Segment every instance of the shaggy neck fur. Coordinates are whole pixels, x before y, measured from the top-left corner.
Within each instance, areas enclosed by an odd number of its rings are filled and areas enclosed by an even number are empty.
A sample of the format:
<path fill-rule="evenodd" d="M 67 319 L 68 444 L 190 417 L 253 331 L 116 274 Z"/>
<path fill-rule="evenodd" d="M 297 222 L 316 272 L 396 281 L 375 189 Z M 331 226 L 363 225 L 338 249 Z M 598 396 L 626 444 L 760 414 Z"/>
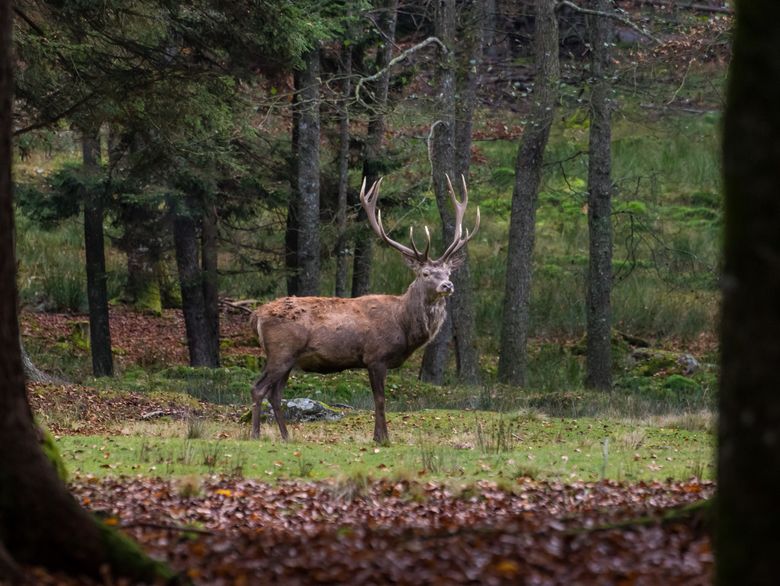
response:
<path fill-rule="evenodd" d="M 415 348 L 425 345 L 436 336 L 446 318 L 446 297 L 436 295 L 426 289 L 421 280 L 415 280 L 409 287 L 404 295 L 405 320 L 409 326 L 406 331 L 409 344 Z"/>

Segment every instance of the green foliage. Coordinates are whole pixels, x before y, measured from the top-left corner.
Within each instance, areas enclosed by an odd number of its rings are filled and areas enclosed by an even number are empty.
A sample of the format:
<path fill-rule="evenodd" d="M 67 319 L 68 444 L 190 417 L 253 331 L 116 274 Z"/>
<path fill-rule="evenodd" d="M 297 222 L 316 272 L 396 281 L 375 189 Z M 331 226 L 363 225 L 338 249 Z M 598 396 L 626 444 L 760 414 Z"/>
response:
<path fill-rule="evenodd" d="M 80 213 L 85 198 L 89 192 L 98 191 L 102 193 L 102 186 L 92 178 L 84 175 L 80 166 L 69 162 L 59 170 L 45 178 L 43 183 L 21 182 L 17 190 L 17 201 L 20 208 L 26 215 L 39 223 L 43 228 L 52 228 L 63 220 L 74 217 Z"/>

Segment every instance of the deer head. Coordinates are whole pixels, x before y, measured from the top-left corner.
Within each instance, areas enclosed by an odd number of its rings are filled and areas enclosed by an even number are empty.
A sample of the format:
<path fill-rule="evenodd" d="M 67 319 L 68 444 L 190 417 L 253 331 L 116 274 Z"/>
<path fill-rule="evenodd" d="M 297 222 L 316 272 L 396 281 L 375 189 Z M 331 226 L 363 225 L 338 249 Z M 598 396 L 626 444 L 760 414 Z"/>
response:
<path fill-rule="evenodd" d="M 477 233 L 480 223 L 480 212 L 478 207 L 474 229 L 470 234 L 468 229 L 463 229 L 463 221 L 468 202 L 468 192 L 465 177 L 461 176 L 463 188 L 463 200 L 459 201 L 448 174 L 446 176 L 450 197 L 455 209 L 455 228 L 453 240 L 438 259 L 431 259 L 429 255 L 431 246 L 431 237 L 429 229 L 425 226 L 426 245 L 422 253 L 418 248 L 415 241 L 413 228 L 410 228 L 410 248 L 390 238 L 382 225 L 381 210 L 377 209 L 377 205 L 382 178 L 375 182 L 367 193 L 365 177 L 360 192 L 360 200 L 368 216 L 369 223 L 374 231 L 383 241 L 402 254 L 408 266 L 414 270 L 417 278 L 414 283 L 421 285 L 429 299 L 448 297 L 454 293 L 454 286 L 449 279 L 451 272 L 462 263 L 463 257 L 460 252 L 469 240 Z"/>

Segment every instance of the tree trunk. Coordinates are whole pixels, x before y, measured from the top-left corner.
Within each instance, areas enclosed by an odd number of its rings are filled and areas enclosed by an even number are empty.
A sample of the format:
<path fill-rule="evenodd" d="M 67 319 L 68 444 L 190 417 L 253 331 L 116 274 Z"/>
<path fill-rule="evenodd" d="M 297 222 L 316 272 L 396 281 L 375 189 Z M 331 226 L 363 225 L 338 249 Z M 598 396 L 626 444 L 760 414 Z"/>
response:
<path fill-rule="evenodd" d="M 49 384 L 60 382 L 58 379 L 44 372 L 37 367 L 25 349 L 20 337 L 19 343 L 22 359 L 24 375 L 26 380 L 31 382 Z"/>
<path fill-rule="evenodd" d="M 385 168 L 383 157 L 383 141 L 385 129 L 385 116 L 388 103 L 389 71 L 385 71 L 378 80 L 369 86 L 371 98 L 364 156 L 363 174 L 369 187 L 379 178 Z M 357 297 L 369 293 L 372 262 L 373 241 L 375 237 L 369 228 L 365 212 L 361 207 L 358 213 L 358 225 L 354 253 L 352 297 Z M 383 70 L 391 60 L 397 19 L 398 0 L 380 0 L 377 4 L 378 15 L 377 26 L 382 37 L 377 52 L 375 64 L 377 72 Z"/>
<path fill-rule="evenodd" d="M 559 71 L 558 46 L 558 32 L 554 0 L 535 0 L 536 22 L 534 37 L 536 69 L 534 104 L 519 147 L 516 163 L 516 173 L 511 212 L 498 374 L 500 381 L 523 386 L 526 382 L 527 354 L 527 343 L 530 325 L 530 298 L 532 274 L 532 254 L 534 245 L 536 205 L 542 172 L 543 156 L 549 136 L 558 95 Z"/>
<path fill-rule="evenodd" d="M 586 310 L 587 315 L 586 368 L 585 387 L 610 391 L 612 387 L 611 310 L 612 260 L 612 231 L 611 208 L 612 187 L 611 174 L 611 116 L 609 94 L 611 89 L 610 74 L 610 48 L 612 24 L 610 18 L 589 14 L 588 23 L 590 32 L 592 85 L 590 109 L 588 191 L 589 257 Z M 612 4 L 610 0 L 592 0 L 592 9 L 601 12 L 610 12 Z"/>
<path fill-rule="evenodd" d="M 209 340 L 210 331 L 207 323 L 202 274 L 200 266 L 197 226 L 193 216 L 193 208 L 182 202 L 177 202 L 178 206 L 174 210 L 173 226 L 176 262 L 178 270 L 182 301 L 182 307 L 189 353 L 190 365 L 195 367 L 199 366 L 216 367 Z"/>
<path fill-rule="evenodd" d="M 104 221 L 104 210 L 102 194 L 91 184 L 85 193 L 84 208 L 84 232 L 90 331 L 90 346 L 94 376 L 113 376 L 113 359 L 112 355 L 106 278 L 103 225 Z M 82 139 L 83 168 L 87 177 L 96 177 L 100 171 L 100 141 L 97 129 L 83 132 Z"/>
<path fill-rule="evenodd" d="M 340 73 L 344 78 L 342 89 L 342 99 L 339 112 L 339 144 L 338 165 L 339 169 L 338 198 L 336 215 L 337 223 L 336 262 L 335 293 L 336 297 L 348 297 L 347 279 L 348 273 L 347 209 L 350 133 L 349 101 L 351 93 L 352 53 L 351 43 L 342 44 L 341 53 Z"/>
<path fill-rule="evenodd" d="M 126 254 L 127 270 L 127 280 L 125 286 L 125 299 L 138 310 L 161 316 L 163 292 L 161 285 L 161 276 L 164 272 L 161 267 L 164 245 L 161 235 L 165 230 L 163 215 L 156 209 L 130 198 L 121 198 L 117 209 L 118 223 L 124 229 L 121 237 L 114 240 L 114 244 Z M 109 146 L 108 151 L 110 174 L 115 173 L 126 147 L 131 152 L 136 152 L 141 148 L 137 139 L 128 134 L 123 134 L 122 130 L 115 125 L 109 127 Z"/>
<path fill-rule="evenodd" d="M 293 74 L 295 91 L 291 101 L 292 120 L 291 137 L 291 150 L 289 164 L 290 192 L 285 227 L 285 261 L 287 296 L 293 296 L 298 295 L 298 212 L 298 187 L 297 166 L 299 157 L 298 150 L 300 123 L 300 108 L 298 104 L 301 98 L 298 89 L 301 85 L 300 77 L 302 73 L 296 69 Z"/>
<path fill-rule="evenodd" d="M 498 25 L 496 0 L 483 0 L 483 12 L 484 16 L 482 22 L 482 38 L 483 42 L 484 56 L 488 62 L 493 62 L 497 55 L 496 39 L 497 37 L 497 23 Z"/>
<path fill-rule="evenodd" d="M 724 125 L 723 152 L 725 195 L 724 265 L 721 334 L 721 380 L 719 398 L 718 455 L 718 493 L 716 499 L 716 583 L 721 585 L 748 584 L 759 586 L 777 584 L 780 544 L 780 534 L 777 530 L 777 488 L 780 483 L 780 369 L 780 344 L 777 337 L 780 330 L 780 181 L 780 108 L 780 46 L 777 42 L 776 24 L 780 18 L 780 4 L 773 0 L 737 0 L 736 23 Z"/>
<path fill-rule="evenodd" d="M 433 182 L 443 227 L 443 240 L 445 245 L 452 241 L 455 227 L 445 174 L 450 175 L 457 190 L 462 198 L 460 176 L 468 177 L 470 160 L 472 119 L 476 99 L 477 67 L 481 52 L 480 30 L 482 13 L 480 2 L 467 2 L 460 10 L 462 24 L 456 53 L 456 11 L 454 0 L 445 0 L 438 5 L 436 35 L 449 49 L 448 53 L 441 56 L 439 75 L 439 102 L 436 109 L 440 114 L 433 128 L 431 151 Z M 463 265 L 451 276 L 456 291 L 449 303 L 448 324 L 426 348 L 420 374 L 422 380 L 442 385 L 449 344 L 453 340 L 458 376 L 461 381 L 470 384 L 477 384 L 480 380 L 473 298 L 468 257 L 466 248 Z"/>
<path fill-rule="evenodd" d="M 309 296 L 319 294 L 320 267 L 320 174 L 319 147 L 320 140 L 319 93 L 319 50 L 315 48 L 305 56 L 305 68 L 299 76 L 300 87 L 296 88 L 299 99 L 297 103 L 299 110 L 297 146 L 297 212 L 298 228 L 297 239 L 298 295 Z"/>
<path fill-rule="evenodd" d="M 0 582 L 17 583 L 24 574 L 17 564 L 36 564 L 78 575 L 89 575 L 95 578 L 107 579 L 103 571 L 106 566 L 137 581 L 153 582 L 164 575 L 154 563 L 130 570 L 127 565 L 138 560 L 139 555 L 120 558 L 107 539 L 105 530 L 88 515 L 71 496 L 41 449 L 26 394 L 20 348 L 17 311 L 16 266 L 13 241 L 14 232 L 11 170 L 12 94 L 13 90 L 11 52 L 11 2 L 0 2 L 0 446 Z"/>
<path fill-rule="evenodd" d="M 120 245 L 126 251 L 128 276 L 125 289 L 129 302 L 138 310 L 156 315 L 162 315 L 162 293 L 159 281 L 158 260 L 154 251 L 150 245 L 150 241 L 144 235 L 143 219 L 138 219 L 124 222 L 125 232 Z"/>
<path fill-rule="evenodd" d="M 462 22 L 461 30 L 458 36 L 460 46 L 458 55 L 455 111 L 455 177 L 451 178 L 456 185 L 460 185 L 459 176 L 469 178 L 473 114 L 476 102 L 478 76 L 477 71 L 481 61 L 482 47 L 482 25 L 484 18 L 484 8 L 482 0 L 470 0 L 460 10 Z M 460 381 L 469 384 L 478 384 L 480 380 L 479 360 L 473 295 L 467 247 L 463 252 L 464 262 L 452 277 L 455 293 L 450 302 L 457 370 Z"/>
<path fill-rule="evenodd" d="M 299 289 L 298 260 L 297 256 L 298 244 L 298 235 L 299 231 L 297 215 L 297 195 L 294 189 L 290 195 L 286 219 L 285 232 L 285 257 L 286 279 L 287 292 L 288 296 L 294 296 L 299 294 Z"/>
<path fill-rule="evenodd" d="M 218 293 L 219 289 L 218 274 L 218 219 L 215 206 L 205 201 L 201 227 L 201 250 L 203 291 L 206 326 L 208 330 L 208 338 L 210 361 L 214 366 L 218 367 L 220 363 L 219 354 L 219 304 Z"/>
<path fill-rule="evenodd" d="M 445 247 L 451 242 L 454 234 L 454 218 L 445 175 L 455 177 L 455 134 L 456 66 L 454 50 L 455 27 L 455 0 L 436 0 L 435 35 L 447 46 L 447 51 L 440 51 L 437 74 L 438 97 L 436 107 L 438 115 L 432 126 L 430 149 L 430 156 L 432 167 L 432 181 L 442 224 L 442 240 Z M 443 384 L 449 344 L 452 337 L 454 316 L 452 312 L 454 303 L 451 298 L 449 303 L 447 323 L 448 327 L 442 327 L 438 334 L 425 348 L 420 373 L 420 380 L 439 385 Z M 456 272 L 452 277 L 456 296 L 461 293 L 455 277 Z M 454 184 L 460 184 L 456 177 Z"/>

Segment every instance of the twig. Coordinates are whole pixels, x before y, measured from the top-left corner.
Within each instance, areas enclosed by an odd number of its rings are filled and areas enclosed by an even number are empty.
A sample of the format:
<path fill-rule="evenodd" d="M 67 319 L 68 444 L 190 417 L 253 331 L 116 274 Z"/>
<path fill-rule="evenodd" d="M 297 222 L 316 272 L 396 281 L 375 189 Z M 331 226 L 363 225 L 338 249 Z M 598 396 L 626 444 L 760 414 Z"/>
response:
<path fill-rule="evenodd" d="M 679 93 L 682 89 L 686 81 L 692 64 L 696 59 L 696 57 L 692 57 L 688 62 L 686 69 L 682 78 L 681 82 L 674 92 L 671 98 L 666 102 L 666 107 L 673 103 L 676 99 Z"/>
<path fill-rule="evenodd" d="M 218 302 L 222 305 L 225 305 L 232 308 L 252 314 L 253 310 L 244 305 L 256 304 L 259 302 L 256 300 L 245 300 L 234 302 L 228 301 L 223 299 Z"/>
<path fill-rule="evenodd" d="M 641 103 L 640 107 L 645 109 L 668 110 L 674 110 L 687 113 L 696 114 L 713 114 L 718 113 L 718 110 L 711 110 L 688 107 L 673 106 L 667 105 L 660 105 L 649 103 Z"/>
<path fill-rule="evenodd" d="M 578 151 L 567 157 L 554 161 L 550 161 L 543 163 L 543 167 L 553 166 L 561 164 L 583 156 L 588 155 L 587 151 L 578 150 Z"/>
<path fill-rule="evenodd" d="M 215 535 L 215 532 L 208 530 L 183 526 L 146 522 L 137 522 L 133 522 L 120 525 L 123 529 L 135 527 L 158 529 L 188 533 L 192 533 L 204 535 Z"/>
<path fill-rule="evenodd" d="M 582 13 L 611 18 L 631 28 L 643 36 L 651 40 L 657 44 L 661 44 L 661 40 L 656 37 L 637 24 L 630 20 L 613 12 L 605 12 L 584 8 L 568 0 L 561 0 L 557 6 L 565 6 Z"/>
<path fill-rule="evenodd" d="M 417 44 L 407 49 L 390 61 L 387 66 L 380 70 L 370 76 L 360 78 L 355 87 L 355 99 L 366 107 L 370 107 L 360 97 L 361 88 L 365 83 L 377 80 L 395 65 L 403 60 L 413 53 L 426 47 L 431 44 L 438 44 L 442 51 L 446 53 L 448 48 L 435 36 L 431 36 Z"/>

